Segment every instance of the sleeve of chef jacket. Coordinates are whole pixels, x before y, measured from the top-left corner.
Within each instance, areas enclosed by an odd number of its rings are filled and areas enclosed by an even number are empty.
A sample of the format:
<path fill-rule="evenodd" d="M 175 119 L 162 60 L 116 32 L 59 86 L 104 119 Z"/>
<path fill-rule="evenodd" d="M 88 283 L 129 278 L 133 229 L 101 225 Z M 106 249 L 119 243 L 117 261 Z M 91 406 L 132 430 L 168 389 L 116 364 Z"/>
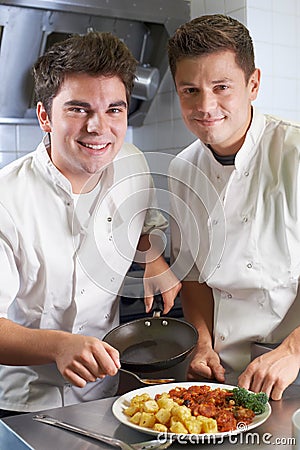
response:
<path fill-rule="evenodd" d="M 164 231 L 168 228 L 168 222 L 167 220 L 158 208 L 157 201 L 156 191 L 154 185 L 152 177 L 151 176 L 150 185 L 151 185 L 150 192 L 149 207 L 146 212 L 145 219 L 143 227 L 142 234 L 149 234 L 152 230 L 157 229 Z"/>
<path fill-rule="evenodd" d="M 0 203 L 0 317 L 6 318 L 8 309 L 10 305 L 17 295 L 20 283 L 17 263 L 18 259 L 16 253 L 18 245 L 18 236 L 13 221 L 3 206 Z"/>
<path fill-rule="evenodd" d="M 187 194 L 186 189 L 188 189 L 187 185 L 180 182 L 181 178 L 177 176 L 177 171 L 182 169 L 178 165 L 177 159 L 175 158 L 170 165 L 168 182 L 169 184 L 170 220 L 171 262 L 172 270 L 181 281 L 199 281 L 200 273 L 188 243 L 192 240 L 187 235 L 189 232 L 189 226 L 193 216 L 191 209 L 191 205 L 188 204 L 185 198 Z M 198 239 L 195 239 L 194 243 L 196 248 Z"/>

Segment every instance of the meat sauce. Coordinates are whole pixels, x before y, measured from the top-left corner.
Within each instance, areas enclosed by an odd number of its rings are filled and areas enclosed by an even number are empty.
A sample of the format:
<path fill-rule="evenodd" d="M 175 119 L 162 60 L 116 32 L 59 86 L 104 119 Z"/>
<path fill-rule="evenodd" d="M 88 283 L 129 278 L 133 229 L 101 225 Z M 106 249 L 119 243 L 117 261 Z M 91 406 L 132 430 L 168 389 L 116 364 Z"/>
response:
<path fill-rule="evenodd" d="M 200 386 L 192 386 L 188 388 L 179 387 L 171 390 L 169 392 L 170 397 L 180 405 L 184 405 L 191 409 L 192 415 L 197 416 L 202 415 L 216 420 L 217 422 L 219 432 L 223 432 L 235 430 L 240 422 L 246 425 L 251 423 L 256 414 L 253 411 L 240 406 L 235 405 L 232 393 L 227 390 L 219 388 L 213 389 L 209 386 L 205 385 Z"/>

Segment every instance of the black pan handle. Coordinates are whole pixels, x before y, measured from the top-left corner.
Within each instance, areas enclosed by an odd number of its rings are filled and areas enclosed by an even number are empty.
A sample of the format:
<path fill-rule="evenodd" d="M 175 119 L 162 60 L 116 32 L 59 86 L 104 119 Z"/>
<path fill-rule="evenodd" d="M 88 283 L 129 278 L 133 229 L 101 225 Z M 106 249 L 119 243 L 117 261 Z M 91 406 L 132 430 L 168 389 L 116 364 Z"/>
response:
<path fill-rule="evenodd" d="M 152 308 L 153 316 L 158 316 L 158 318 L 163 311 L 164 307 L 164 305 L 163 298 L 161 293 L 157 294 L 155 294 L 154 297 Z"/>

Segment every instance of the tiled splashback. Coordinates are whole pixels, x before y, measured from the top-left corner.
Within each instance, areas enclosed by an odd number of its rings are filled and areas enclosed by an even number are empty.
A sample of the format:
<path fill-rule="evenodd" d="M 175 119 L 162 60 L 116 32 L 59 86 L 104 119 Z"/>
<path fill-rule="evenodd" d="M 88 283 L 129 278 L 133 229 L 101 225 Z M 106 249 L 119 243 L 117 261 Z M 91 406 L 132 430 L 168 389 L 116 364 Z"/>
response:
<path fill-rule="evenodd" d="M 17 158 L 33 150 L 38 142 L 42 139 L 43 134 L 38 125 L 32 124 L 2 124 L 0 118 L 0 168 Z"/>
<path fill-rule="evenodd" d="M 267 112 L 293 121 L 300 122 L 300 30 L 299 26 L 300 16 L 300 2 L 297 0 L 287 0 L 283 2 L 279 0 L 249 0 L 247 10 L 247 24 L 254 38 L 256 54 L 256 65 L 262 69 L 261 89 L 256 103 L 263 112 Z"/>

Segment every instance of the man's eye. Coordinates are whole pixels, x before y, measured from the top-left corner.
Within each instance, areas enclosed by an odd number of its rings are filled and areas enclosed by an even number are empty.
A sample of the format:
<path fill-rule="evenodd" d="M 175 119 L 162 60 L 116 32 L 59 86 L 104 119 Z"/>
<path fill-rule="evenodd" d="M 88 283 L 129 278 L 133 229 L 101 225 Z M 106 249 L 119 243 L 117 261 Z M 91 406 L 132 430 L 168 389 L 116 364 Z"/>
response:
<path fill-rule="evenodd" d="M 72 112 L 79 113 L 83 114 L 87 112 L 86 109 L 79 107 L 74 107 L 70 108 L 71 113 Z"/>
<path fill-rule="evenodd" d="M 198 91 L 197 90 L 197 89 L 193 87 L 188 88 L 184 89 L 184 93 L 187 94 L 192 94 Z"/>
<path fill-rule="evenodd" d="M 216 89 L 223 91 L 223 90 L 227 90 L 228 88 L 228 86 L 226 85 L 218 85 L 217 87 L 216 85 Z"/>
<path fill-rule="evenodd" d="M 114 108 L 110 108 L 108 111 L 109 113 L 116 114 L 120 113 L 125 109 L 123 109 L 119 107 L 113 107 Z"/>

